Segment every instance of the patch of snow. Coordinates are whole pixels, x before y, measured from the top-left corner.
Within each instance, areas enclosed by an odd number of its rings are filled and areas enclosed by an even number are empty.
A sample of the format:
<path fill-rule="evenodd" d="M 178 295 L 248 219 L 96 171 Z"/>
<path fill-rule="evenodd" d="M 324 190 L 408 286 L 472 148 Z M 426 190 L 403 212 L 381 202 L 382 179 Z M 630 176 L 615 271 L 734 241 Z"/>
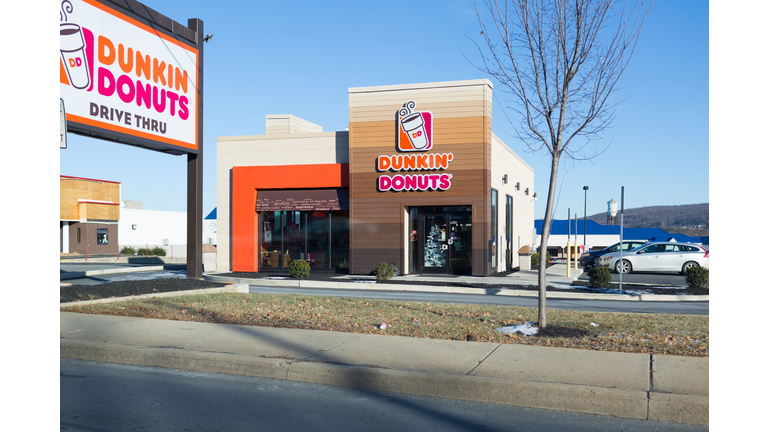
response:
<path fill-rule="evenodd" d="M 497 331 L 507 334 L 513 334 L 518 332 L 524 335 L 528 335 L 528 336 L 537 334 L 539 329 L 530 323 L 526 323 L 524 324 L 512 326 L 508 326 L 497 328 Z"/>
<path fill-rule="evenodd" d="M 578 287 L 569 284 L 559 283 L 548 283 L 547 286 L 550 287 L 560 289 L 573 289 Z"/>
<path fill-rule="evenodd" d="M 265 279 L 282 280 L 289 279 L 288 277 L 282 276 L 273 276 L 269 277 L 262 278 Z"/>

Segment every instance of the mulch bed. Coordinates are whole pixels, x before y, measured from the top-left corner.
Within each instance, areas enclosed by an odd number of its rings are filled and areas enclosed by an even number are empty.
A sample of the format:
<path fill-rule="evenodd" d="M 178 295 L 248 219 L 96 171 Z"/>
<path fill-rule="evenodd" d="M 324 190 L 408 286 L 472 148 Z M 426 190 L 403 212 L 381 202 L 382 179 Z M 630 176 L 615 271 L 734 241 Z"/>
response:
<path fill-rule="evenodd" d="M 83 285 L 61 286 L 60 291 L 60 303 L 107 298 L 137 296 L 138 295 L 209 288 L 223 287 L 230 284 L 219 282 L 214 282 L 191 278 L 166 278 L 162 279 L 108 282 L 95 285 Z"/>

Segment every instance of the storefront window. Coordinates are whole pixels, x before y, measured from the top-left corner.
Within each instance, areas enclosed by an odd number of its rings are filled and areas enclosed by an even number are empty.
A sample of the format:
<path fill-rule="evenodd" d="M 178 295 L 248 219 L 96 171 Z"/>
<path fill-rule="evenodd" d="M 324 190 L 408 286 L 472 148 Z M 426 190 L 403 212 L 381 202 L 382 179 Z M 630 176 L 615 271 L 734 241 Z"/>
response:
<path fill-rule="evenodd" d="M 313 268 L 349 268 L 349 211 L 277 211 L 260 213 L 260 266 L 266 268 L 287 268 L 292 260 L 307 260 Z"/>
<path fill-rule="evenodd" d="M 512 266 L 513 253 L 512 248 L 512 238 L 513 234 L 512 223 L 512 213 L 513 207 L 512 196 L 506 195 L 506 242 L 505 240 L 506 248 L 506 269 L 507 271 L 511 270 Z"/>
<path fill-rule="evenodd" d="M 97 244 L 103 245 L 108 244 L 108 229 L 104 228 L 98 228 L 97 231 Z"/>
<path fill-rule="evenodd" d="M 419 273 L 418 264 L 419 266 L 419 235 L 418 231 L 419 211 L 419 207 L 411 207 L 409 213 L 409 233 L 408 237 L 409 251 L 409 273 L 414 274 Z"/>
<path fill-rule="evenodd" d="M 305 212 L 307 230 L 306 245 L 307 258 L 312 268 L 326 268 L 330 267 L 330 221 L 331 217 L 328 211 Z"/>
<path fill-rule="evenodd" d="M 491 193 L 491 229 L 490 252 L 489 254 L 490 258 L 490 269 L 497 269 L 497 239 L 498 231 L 497 227 L 498 211 L 498 192 L 492 188 Z"/>
<path fill-rule="evenodd" d="M 330 212 L 331 220 L 331 239 L 330 250 L 331 254 L 330 265 L 331 268 L 349 268 L 349 210 L 342 210 L 340 211 L 334 211 Z"/>

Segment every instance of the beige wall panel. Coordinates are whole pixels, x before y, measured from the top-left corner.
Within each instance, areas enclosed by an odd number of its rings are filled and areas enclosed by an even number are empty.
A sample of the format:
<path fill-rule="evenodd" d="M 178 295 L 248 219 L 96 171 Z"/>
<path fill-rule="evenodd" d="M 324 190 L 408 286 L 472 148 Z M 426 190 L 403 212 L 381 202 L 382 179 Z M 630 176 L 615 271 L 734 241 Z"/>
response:
<path fill-rule="evenodd" d="M 447 119 L 459 117 L 471 117 L 484 115 L 488 105 L 483 101 L 467 101 L 462 104 L 450 103 L 421 103 L 417 102 L 416 111 L 425 111 L 433 113 L 434 119 Z M 399 106 L 393 105 L 381 107 L 375 111 L 372 107 L 364 110 L 357 109 L 357 108 L 350 110 L 350 122 L 369 122 L 393 120 L 397 112 L 402 106 L 402 102 Z"/>
<path fill-rule="evenodd" d="M 436 103 L 456 101 L 462 102 L 478 100 L 483 101 L 485 97 L 482 84 L 473 86 L 457 87 L 452 88 L 448 87 L 418 90 L 405 90 L 386 92 L 357 92 L 353 89 L 349 89 L 350 102 L 349 106 L 354 109 L 374 106 L 391 105 L 396 104 L 402 99 L 414 96 L 425 101 L 425 103 Z M 401 107 L 407 100 L 399 103 Z"/>
<path fill-rule="evenodd" d="M 60 178 L 60 219 L 78 220 L 86 218 L 80 212 L 81 207 L 77 200 L 87 200 L 106 201 L 114 203 L 120 203 L 120 183 L 96 181 L 81 179 Z M 103 215 L 98 219 L 115 220 L 119 220 L 119 211 Z"/>

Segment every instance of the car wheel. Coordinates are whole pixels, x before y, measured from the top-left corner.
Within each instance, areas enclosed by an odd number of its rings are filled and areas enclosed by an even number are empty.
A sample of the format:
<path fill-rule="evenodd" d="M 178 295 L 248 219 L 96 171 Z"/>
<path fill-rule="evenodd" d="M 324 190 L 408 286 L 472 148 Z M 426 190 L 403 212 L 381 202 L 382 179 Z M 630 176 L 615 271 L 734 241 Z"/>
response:
<path fill-rule="evenodd" d="M 626 274 L 631 272 L 632 270 L 632 266 L 630 262 L 626 260 L 623 260 L 616 264 L 616 272 L 619 273 Z"/>
<path fill-rule="evenodd" d="M 691 268 L 698 267 L 699 267 L 699 264 L 697 262 L 691 261 L 685 263 L 682 268 L 681 274 L 685 274 L 686 271 Z"/>
<path fill-rule="evenodd" d="M 599 257 L 595 257 L 597 258 L 592 259 L 590 265 L 593 268 L 597 268 L 599 265 Z"/>

